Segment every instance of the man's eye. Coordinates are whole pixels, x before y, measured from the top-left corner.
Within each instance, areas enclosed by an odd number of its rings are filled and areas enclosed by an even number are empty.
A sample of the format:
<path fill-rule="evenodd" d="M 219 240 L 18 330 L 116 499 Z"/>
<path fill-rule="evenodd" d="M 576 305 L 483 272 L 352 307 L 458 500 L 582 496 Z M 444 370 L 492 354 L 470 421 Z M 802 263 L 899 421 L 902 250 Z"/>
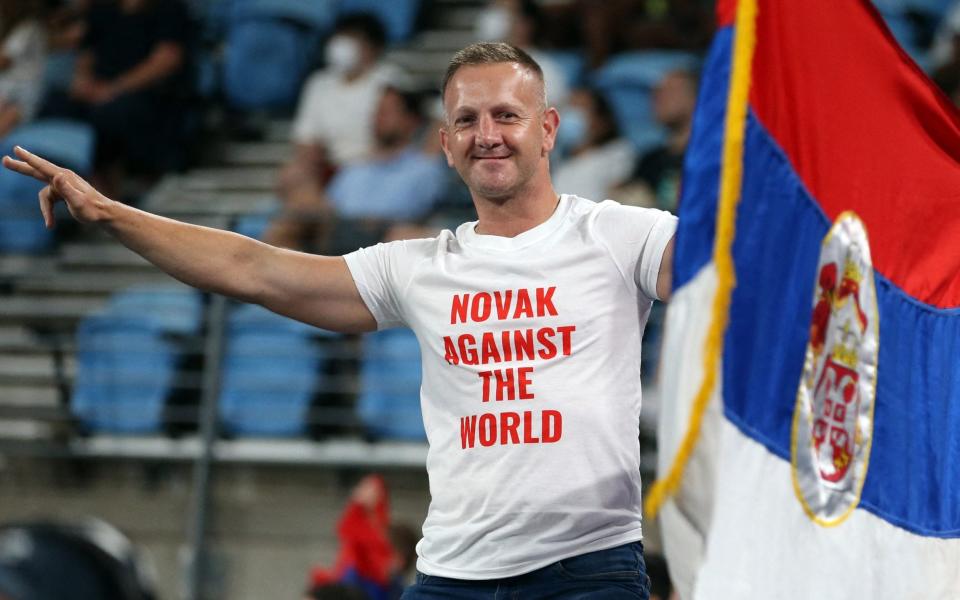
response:
<path fill-rule="evenodd" d="M 455 120 L 455 124 L 458 125 L 465 125 L 469 124 L 473 122 L 473 117 L 460 117 Z"/>
<path fill-rule="evenodd" d="M 503 112 L 505 113 L 501 113 L 501 118 L 508 120 L 512 120 L 517 118 L 517 114 L 509 112 Z"/>

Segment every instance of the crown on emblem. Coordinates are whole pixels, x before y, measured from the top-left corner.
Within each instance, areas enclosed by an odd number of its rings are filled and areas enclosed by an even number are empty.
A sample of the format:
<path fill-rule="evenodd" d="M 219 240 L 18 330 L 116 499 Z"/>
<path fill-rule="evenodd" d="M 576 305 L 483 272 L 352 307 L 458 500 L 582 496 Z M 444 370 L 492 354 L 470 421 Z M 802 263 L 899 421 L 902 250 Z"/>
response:
<path fill-rule="evenodd" d="M 833 362 L 844 365 L 852 369 L 856 369 L 858 364 L 858 354 L 856 348 L 857 336 L 851 329 L 850 321 L 846 321 L 840 330 L 839 335 L 840 339 L 836 342 L 831 351 L 831 355 Z M 853 340 L 850 345 L 845 344 L 849 340 Z"/>
<path fill-rule="evenodd" d="M 843 279 L 855 282 L 859 284 L 862 281 L 863 275 L 859 267 L 856 262 L 849 258 L 847 258 L 845 262 L 843 274 Z"/>

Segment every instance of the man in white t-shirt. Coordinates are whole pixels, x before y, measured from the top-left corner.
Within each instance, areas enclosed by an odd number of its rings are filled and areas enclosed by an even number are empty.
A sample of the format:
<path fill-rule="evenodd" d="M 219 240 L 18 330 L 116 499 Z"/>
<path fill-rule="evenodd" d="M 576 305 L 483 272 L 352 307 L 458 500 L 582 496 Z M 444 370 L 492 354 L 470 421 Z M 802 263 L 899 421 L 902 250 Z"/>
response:
<path fill-rule="evenodd" d="M 274 248 L 231 233 L 166 220 L 108 200 L 74 174 L 18 148 L 19 161 L 4 157 L 5 166 L 51 183 L 41 194 L 41 210 L 50 225 L 54 201 L 62 197 L 77 220 L 96 223 L 162 269 L 190 285 L 263 305 L 277 312 L 326 329 L 357 332 L 406 324 L 417 334 L 423 357 L 422 409 L 430 446 L 427 463 L 432 499 L 418 551 L 418 582 L 405 592 L 404 599 L 465 598 L 646 598 L 650 590 L 642 558 L 638 430 L 640 403 L 640 339 L 652 300 L 669 296 L 675 219 L 668 213 L 556 194 L 549 178 L 549 159 L 560 120 L 556 110 L 546 106 L 542 77 L 533 59 L 507 44 L 475 44 L 455 54 L 444 80 L 443 95 L 447 121 L 439 134 L 448 160 L 470 188 L 479 219 L 433 238 L 380 244 L 338 258 L 309 255 Z"/>

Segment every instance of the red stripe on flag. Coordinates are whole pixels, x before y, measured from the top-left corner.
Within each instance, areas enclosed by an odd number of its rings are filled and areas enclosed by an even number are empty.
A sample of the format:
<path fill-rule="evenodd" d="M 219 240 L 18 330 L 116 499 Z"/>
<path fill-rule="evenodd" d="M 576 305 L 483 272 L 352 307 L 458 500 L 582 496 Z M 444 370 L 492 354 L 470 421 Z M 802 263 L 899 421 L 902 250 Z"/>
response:
<path fill-rule="evenodd" d="M 717 26 L 719 28 L 733 25 L 737 6 L 737 0 L 717 0 L 715 7 Z"/>
<path fill-rule="evenodd" d="M 896 44 L 874 9 L 864 0 L 766 0 L 759 7 L 751 98 L 755 114 L 785 151 L 805 185 L 832 221 L 844 210 L 855 210 L 867 226 L 876 269 L 916 299 L 938 307 L 960 307 L 960 117 L 955 109 Z"/>

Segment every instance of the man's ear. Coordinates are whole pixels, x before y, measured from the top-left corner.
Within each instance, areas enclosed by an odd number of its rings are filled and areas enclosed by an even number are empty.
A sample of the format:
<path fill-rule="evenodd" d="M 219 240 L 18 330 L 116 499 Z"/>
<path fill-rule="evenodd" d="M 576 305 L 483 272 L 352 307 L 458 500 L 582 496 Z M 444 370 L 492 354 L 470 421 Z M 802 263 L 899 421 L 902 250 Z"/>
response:
<path fill-rule="evenodd" d="M 448 148 L 448 134 L 445 126 L 439 129 L 440 140 L 441 146 L 446 157 L 447 163 L 449 167 L 454 167 L 454 164 L 451 152 Z"/>
<path fill-rule="evenodd" d="M 560 122 L 559 112 L 553 106 L 544 111 L 543 122 L 543 128 L 544 134 L 543 138 L 542 153 L 546 154 L 552 151 L 555 146 L 557 133 Z"/>

